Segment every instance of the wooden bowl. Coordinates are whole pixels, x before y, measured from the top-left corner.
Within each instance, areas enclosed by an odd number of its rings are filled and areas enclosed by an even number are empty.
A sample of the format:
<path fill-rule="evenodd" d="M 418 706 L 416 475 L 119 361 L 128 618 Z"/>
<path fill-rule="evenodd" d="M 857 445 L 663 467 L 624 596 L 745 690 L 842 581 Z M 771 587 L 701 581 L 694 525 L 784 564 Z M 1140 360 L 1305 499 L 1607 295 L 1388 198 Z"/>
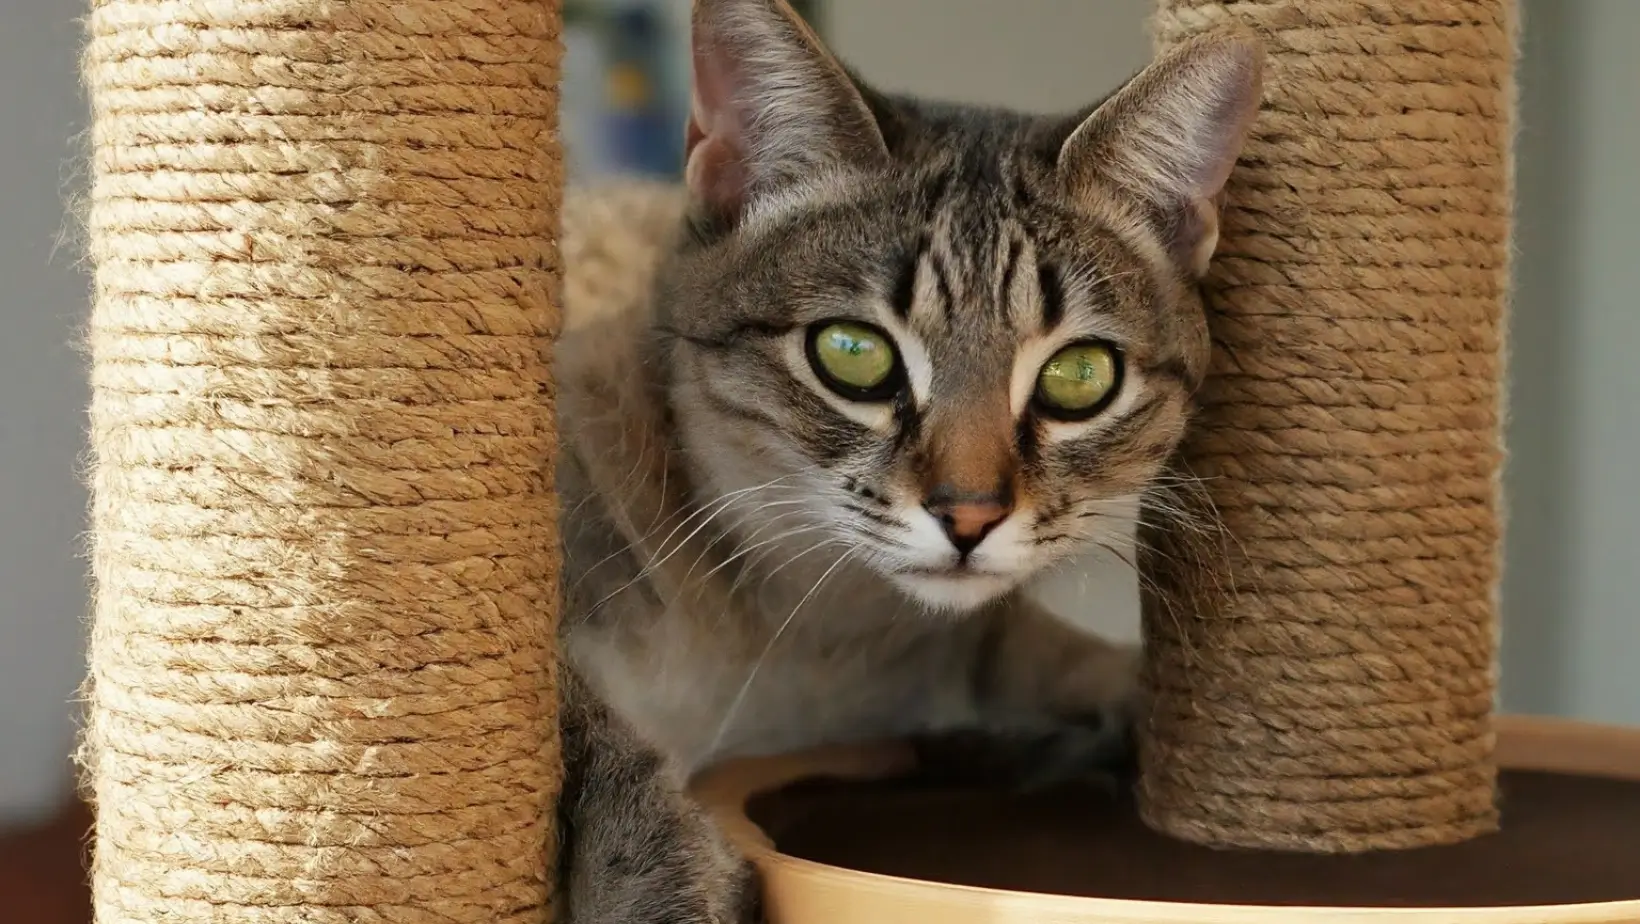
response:
<path fill-rule="evenodd" d="M 1167 839 L 1144 828 L 1127 798 L 1083 787 L 1020 796 L 907 782 L 915 764 L 909 749 L 891 744 L 728 763 L 697 778 L 693 790 L 761 871 L 769 924 L 1171 924 L 1395 921 L 1401 924 L 1602 924 L 1640 921 L 1640 731 L 1536 718 L 1504 717 L 1498 722 L 1504 815 L 1504 833 L 1455 846 L 1350 857 L 1212 850 Z"/>

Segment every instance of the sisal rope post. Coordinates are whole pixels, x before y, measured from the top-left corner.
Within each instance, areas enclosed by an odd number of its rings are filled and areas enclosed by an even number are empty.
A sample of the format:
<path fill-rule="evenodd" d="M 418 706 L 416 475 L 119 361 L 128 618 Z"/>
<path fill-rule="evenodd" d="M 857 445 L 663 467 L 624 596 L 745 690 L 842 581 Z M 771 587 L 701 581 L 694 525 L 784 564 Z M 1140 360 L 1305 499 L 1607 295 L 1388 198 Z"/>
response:
<path fill-rule="evenodd" d="M 1198 511 L 1223 526 L 1209 541 L 1188 529 L 1147 528 L 1145 628 L 1152 713 L 1142 736 L 1141 812 L 1154 829 L 1212 846 L 1344 852 L 1449 844 L 1490 832 L 1498 825 L 1491 725 L 1500 547 L 1501 388 L 1511 215 L 1514 0 L 1162 0 L 1156 26 L 1163 44 L 1217 28 L 1251 29 L 1267 47 L 1266 102 L 1230 188 L 1219 254 L 1207 291 L 1215 354 L 1200 422 L 1183 451 L 1182 465 L 1202 480 Z"/>
<path fill-rule="evenodd" d="M 555 129 L 560 20 L 557 0 L 94 0 L 85 73 L 94 112 L 91 208 L 95 603 L 88 726 L 81 757 L 97 812 L 92 880 L 99 923 L 542 924 L 549 916 L 553 802 L 559 786 L 553 679 L 556 553 L 550 341 L 557 324 L 555 231 L 561 168 Z"/>

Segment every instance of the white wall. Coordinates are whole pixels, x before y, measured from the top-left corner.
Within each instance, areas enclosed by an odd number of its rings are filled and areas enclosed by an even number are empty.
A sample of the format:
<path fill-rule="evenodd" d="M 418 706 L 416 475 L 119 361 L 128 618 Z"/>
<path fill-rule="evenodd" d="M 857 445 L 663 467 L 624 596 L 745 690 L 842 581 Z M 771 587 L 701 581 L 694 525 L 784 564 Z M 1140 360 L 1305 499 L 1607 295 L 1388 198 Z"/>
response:
<path fill-rule="evenodd" d="M 1536 0 L 1528 4 L 1519 169 L 1518 285 L 1511 333 L 1513 374 L 1509 488 L 1513 504 L 1505 594 L 1504 703 L 1511 709 L 1571 714 L 1601 720 L 1640 723 L 1640 444 L 1640 152 L 1640 65 L 1633 46 L 1640 33 L 1640 4 L 1630 0 Z"/>
<path fill-rule="evenodd" d="M 1151 45 L 1143 23 L 1154 7 L 1153 0 L 826 0 L 821 17 L 826 36 L 838 53 L 857 66 L 868 79 L 887 88 L 912 91 L 926 96 L 1047 111 L 1073 110 L 1098 100 L 1149 60 Z"/>
<path fill-rule="evenodd" d="M 73 730 L 70 702 L 82 675 L 80 648 L 85 607 L 84 565 L 76 553 L 87 503 L 77 474 L 87 398 L 82 364 L 72 342 L 85 315 L 85 283 L 72 264 L 78 257 L 72 247 L 53 253 L 63 223 L 60 193 L 73 165 L 71 139 L 84 122 L 75 76 L 81 34 L 73 19 L 83 13 L 78 3 L 33 2 L 6 5 L 0 33 L 0 825 L 50 808 L 66 787 Z"/>
<path fill-rule="evenodd" d="M 1576 714 L 1640 722 L 1640 493 L 1640 241 L 1640 58 L 1634 51 L 1640 35 L 1640 4 L 1629 0 L 1582 0 L 1560 4 L 1555 14 L 1569 19 L 1573 47 L 1582 50 L 1571 58 L 1574 117 L 1568 138 L 1538 140 L 1568 157 L 1563 169 L 1537 177 L 1543 197 L 1562 185 L 1572 202 L 1565 249 L 1567 290 L 1522 308 L 1546 313 L 1569 312 L 1567 379 L 1522 384 L 1564 395 L 1563 411 L 1570 420 L 1570 498 L 1568 599 L 1535 617 L 1571 614 L 1562 662 L 1565 693 L 1558 707 Z M 1531 343 L 1517 339 L 1516 352 L 1531 350 Z"/>

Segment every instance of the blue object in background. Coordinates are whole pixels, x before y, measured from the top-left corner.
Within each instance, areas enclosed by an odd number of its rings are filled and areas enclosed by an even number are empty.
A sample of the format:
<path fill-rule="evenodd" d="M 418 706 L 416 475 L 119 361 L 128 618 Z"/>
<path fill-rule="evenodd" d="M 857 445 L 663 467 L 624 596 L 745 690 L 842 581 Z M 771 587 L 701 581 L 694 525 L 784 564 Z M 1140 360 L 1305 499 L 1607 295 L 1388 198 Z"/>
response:
<path fill-rule="evenodd" d="M 596 181 L 607 169 L 607 158 L 604 153 L 604 103 L 606 70 L 603 57 L 603 40 L 599 30 L 583 18 L 566 22 L 564 37 L 566 47 L 560 86 L 559 128 L 570 182 L 581 183 Z"/>
<path fill-rule="evenodd" d="M 623 4 L 608 11 L 603 20 L 603 66 L 605 70 L 605 105 L 599 153 L 606 162 L 602 167 L 617 172 L 671 178 L 681 175 L 684 112 L 670 76 L 669 56 L 674 53 L 665 15 L 651 3 Z"/>

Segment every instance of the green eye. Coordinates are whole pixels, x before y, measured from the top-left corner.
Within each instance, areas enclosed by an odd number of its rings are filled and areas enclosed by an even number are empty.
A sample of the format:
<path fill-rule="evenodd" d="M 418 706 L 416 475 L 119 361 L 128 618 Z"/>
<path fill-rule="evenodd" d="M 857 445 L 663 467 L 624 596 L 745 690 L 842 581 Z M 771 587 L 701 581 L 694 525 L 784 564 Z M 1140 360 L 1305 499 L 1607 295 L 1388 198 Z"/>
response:
<path fill-rule="evenodd" d="M 1084 342 L 1069 346 L 1059 351 L 1044 365 L 1039 373 L 1035 394 L 1036 403 L 1051 415 L 1071 419 L 1085 418 L 1101 410 L 1116 390 L 1121 374 L 1121 359 L 1113 346 L 1104 343 Z"/>
<path fill-rule="evenodd" d="M 887 400 L 898 388 L 898 365 L 891 339 L 882 331 L 867 325 L 849 322 L 834 322 L 819 325 L 811 335 L 808 345 L 809 359 L 822 381 L 843 396 L 855 400 Z"/>

